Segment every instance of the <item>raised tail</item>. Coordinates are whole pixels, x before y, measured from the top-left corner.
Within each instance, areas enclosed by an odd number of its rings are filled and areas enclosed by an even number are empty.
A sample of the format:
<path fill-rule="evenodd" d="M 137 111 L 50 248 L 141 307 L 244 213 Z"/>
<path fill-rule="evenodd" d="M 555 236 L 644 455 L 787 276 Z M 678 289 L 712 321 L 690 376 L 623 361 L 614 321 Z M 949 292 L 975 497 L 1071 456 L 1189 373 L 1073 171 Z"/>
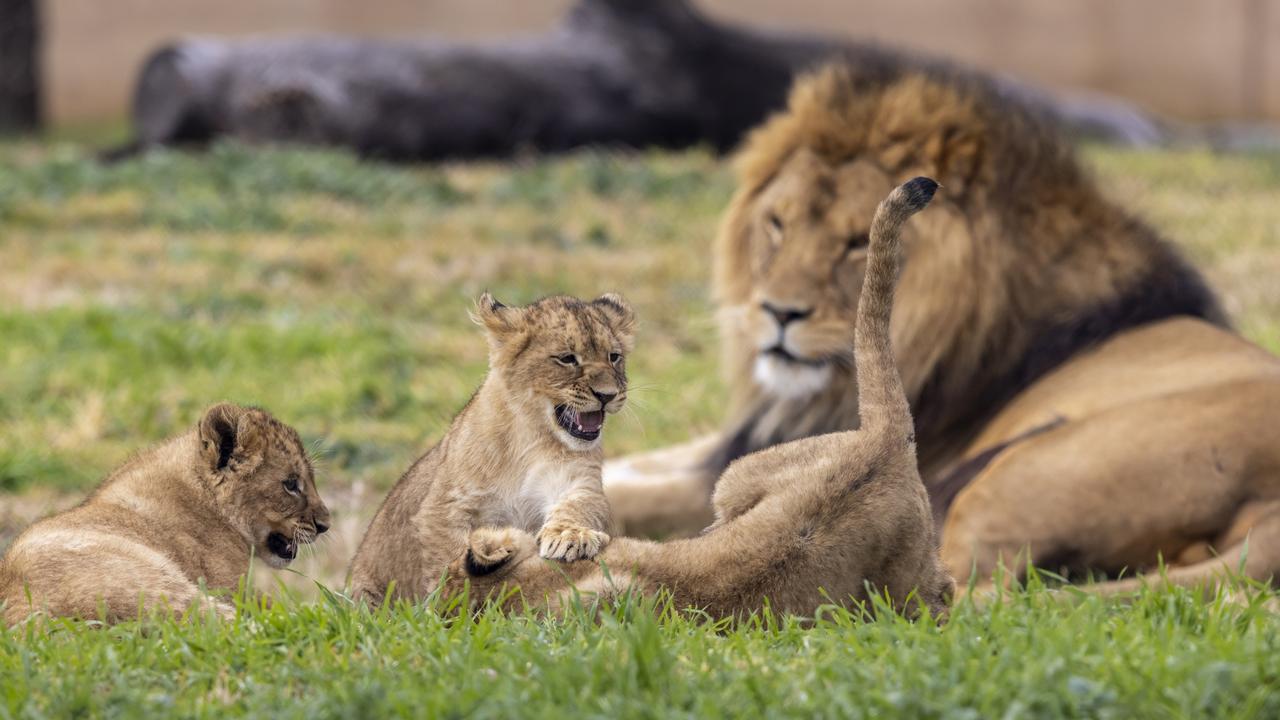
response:
<path fill-rule="evenodd" d="M 910 410 L 896 365 L 890 340 L 890 318 L 900 265 L 902 227 L 910 217 L 928 205 L 939 185 L 928 177 L 917 177 L 893 190 L 878 206 L 873 219 L 869 236 L 869 253 L 864 283 L 859 300 L 854 348 L 859 398 L 861 428 L 873 432 L 888 432 L 909 437 L 914 430 Z"/>

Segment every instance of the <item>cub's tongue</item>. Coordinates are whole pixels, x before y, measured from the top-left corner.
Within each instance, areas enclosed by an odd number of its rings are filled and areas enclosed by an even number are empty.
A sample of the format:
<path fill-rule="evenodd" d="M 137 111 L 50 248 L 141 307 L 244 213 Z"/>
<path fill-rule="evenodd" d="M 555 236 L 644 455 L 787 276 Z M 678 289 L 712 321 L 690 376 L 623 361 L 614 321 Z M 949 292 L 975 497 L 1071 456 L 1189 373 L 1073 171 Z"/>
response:
<path fill-rule="evenodd" d="M 594 411 L 590 412 L 579 412 L 577 420 L 578 427 L 585 432 L 592 432 L 599 431 L 603 425 L 604 415 L 604 411 Z"/>

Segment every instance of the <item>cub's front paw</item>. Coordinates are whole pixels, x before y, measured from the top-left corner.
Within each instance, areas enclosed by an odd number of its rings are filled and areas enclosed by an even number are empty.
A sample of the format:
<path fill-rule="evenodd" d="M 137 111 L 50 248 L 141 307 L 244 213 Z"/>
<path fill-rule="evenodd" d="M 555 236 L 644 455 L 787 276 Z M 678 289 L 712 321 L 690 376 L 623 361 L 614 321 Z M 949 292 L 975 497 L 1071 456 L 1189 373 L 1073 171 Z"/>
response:
<path fill-rule="evenodd" d="M 589 559 L 595 557 L 610 539 L 608 534 L 595 530 L 577 526 L 558 524 L 548 524 L 540 530 L 537 536 L 540 556 L 545 558 L 570 562 L 580 559 Z"/>

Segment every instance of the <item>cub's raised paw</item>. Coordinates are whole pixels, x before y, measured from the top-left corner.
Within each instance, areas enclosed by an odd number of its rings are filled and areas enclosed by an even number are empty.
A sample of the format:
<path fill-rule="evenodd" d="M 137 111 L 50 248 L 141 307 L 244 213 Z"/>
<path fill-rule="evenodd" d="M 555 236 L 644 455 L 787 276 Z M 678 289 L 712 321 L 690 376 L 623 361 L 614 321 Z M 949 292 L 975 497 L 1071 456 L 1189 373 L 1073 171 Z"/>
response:
<path fill-rule="evenodd" d="M 537 535 L 539 554 L 544 558 L 570 562 L 581 559 L 590 559 L 596 556 L 610 540 L 609 534 L 583 527 L 554 523 L 544 526 Z"/>
<path fill-rule="evenodd" d="M 516 552 L 518 539 L 511 529 L 498 529 L 482 528 L 472 532 L 469 538 L 464 568 L 469 576 L 477 577 L 489 574 L 501 567 Z"/>

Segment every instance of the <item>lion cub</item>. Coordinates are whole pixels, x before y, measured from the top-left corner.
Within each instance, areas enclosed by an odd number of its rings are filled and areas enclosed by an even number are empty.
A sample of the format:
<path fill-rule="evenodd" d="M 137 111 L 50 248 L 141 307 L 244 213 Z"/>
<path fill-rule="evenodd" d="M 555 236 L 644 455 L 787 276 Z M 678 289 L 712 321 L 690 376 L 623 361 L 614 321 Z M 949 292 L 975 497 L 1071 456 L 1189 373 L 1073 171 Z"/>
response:
<path fill-rule="evenodd" d="M 328 529 L 329 513 L 317 493 L 312 466 L 296 431 L 260 409 L 221 404 L 208 409 L 195 429 L 139 454 L 113 473 L 78 507 L 39 521 L 18 536 L 0 562 L 0 597 L 6 624 L 15 624 L 34 612 L 114 622 L 135 618 L 141 610 L 166 609 L 179 614 L 202 603 L 201 583 L 211 590 L 235 590 L 255 554 L 279 570 L 295 558 L 300 543 L 309 543 Z M 213 599 L 214 610 L 225 616 L 232 614 L 231 605 Z"/>
<path fill-rule="evenodd" d="M 783 443 L 738 459 L 721 475 L 714 496 L 716 522 L 698 537 L 657 542 L 622 537 L 609 544 L 597 562 L 551 567 L 535 558 L 533 538 L 515 528 L 479 528 L 449 567 L 446 594 L 468 588 L 474 604 L 502 597 L 507 607 L 518 608 L 526 603 L 555 612 L 590 594 L 606 599 L 630 592 L 669 591 L 676 608 L 697 607 L 716 617 L 745 615 L 762 609 L 766 598 L 774 610 L 811 616 L 823 605 L 882 596 L 911 616 L 927 607 L 932 617 L 944 617 L 955 585 L 941 562 L 928 495 L 917 468 L 914 424 L 891 346 L 890 319 L 901 257 L 901 230 L 909 218 L 930 203 L 938 184 L 921 176 L 893 190 L 876 211 L 869 230 L 869 250 L 853 333 L 860 428 Z"/>
<path fill-rule="evenodd" d="M 395 596 L 418 600 L 436 587 L 448 564 L 467 546 L 467 537 L 475 528 L 513 526 L 535 533 L 540 556 L 565 561 L 593 558 L 609 540 L 610 512 L 601 485 L 601 436 L 606 415 L 622 409 L 626 393 L 625 357 L 633 347 L 634 314 L 623 298 L 609 293 L 589 302 L 563 296 L 548 297 L 524 307 L 507 307 L 486 293 L 478 301 L 474 319 L 485 327 L 489 343 L 490 373 L 441 441 L 409 469 L 384 501 L 353 560 L 351 578 L 353 594 L 376 605 L 393 583 Z"/>

